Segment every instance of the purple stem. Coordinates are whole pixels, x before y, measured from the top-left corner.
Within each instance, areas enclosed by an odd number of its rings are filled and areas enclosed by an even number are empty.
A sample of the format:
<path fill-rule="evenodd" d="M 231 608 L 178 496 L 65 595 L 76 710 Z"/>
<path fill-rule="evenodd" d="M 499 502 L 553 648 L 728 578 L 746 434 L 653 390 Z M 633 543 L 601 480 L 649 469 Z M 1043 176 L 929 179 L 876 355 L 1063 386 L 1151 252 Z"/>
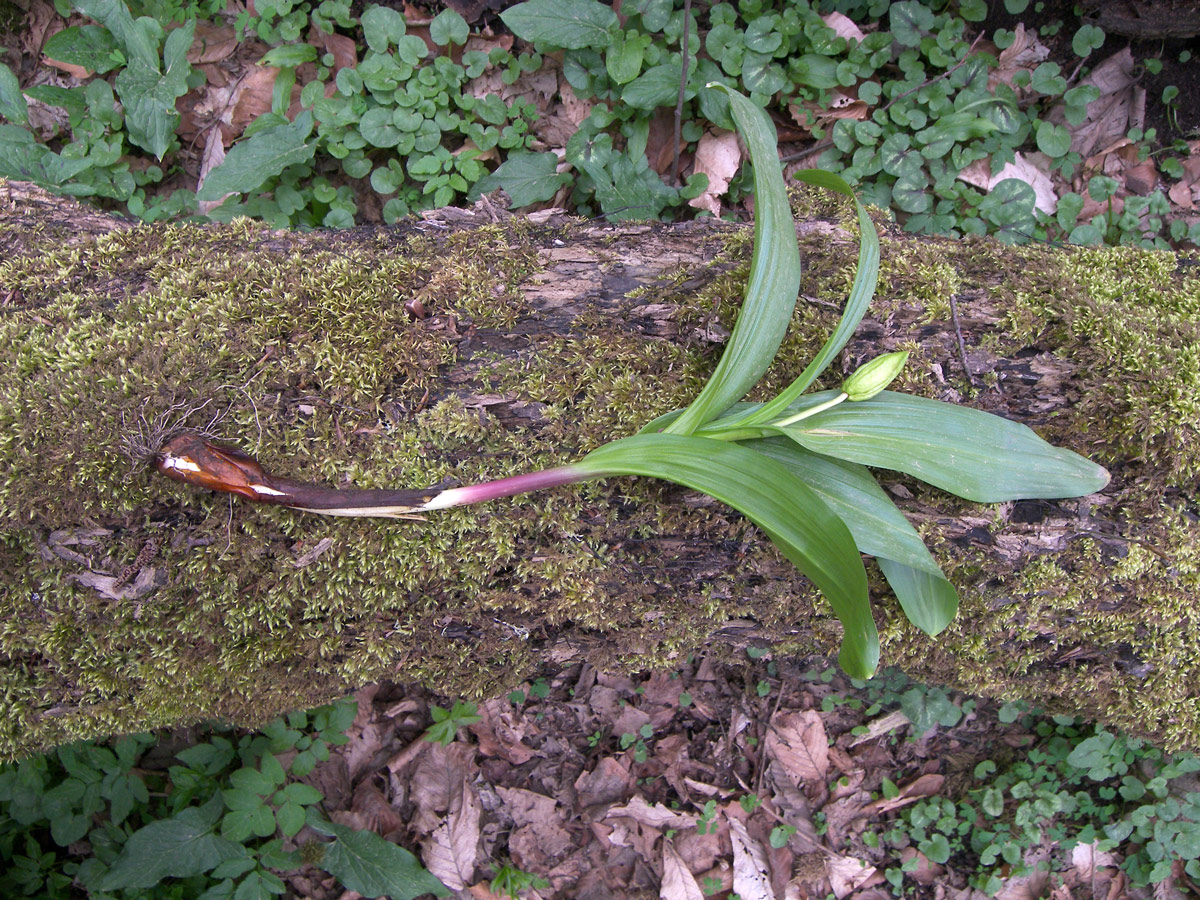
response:
<path fill-rule="evenodd" d="M 573 466 L 564 466 L 509 477 L 473 485 L 444 490 L 420 507 L 421 510 L 431 510 L 444 509 L 462 505 L 485 502 L 526 492 L 575 483 L 598 475 Z"/>

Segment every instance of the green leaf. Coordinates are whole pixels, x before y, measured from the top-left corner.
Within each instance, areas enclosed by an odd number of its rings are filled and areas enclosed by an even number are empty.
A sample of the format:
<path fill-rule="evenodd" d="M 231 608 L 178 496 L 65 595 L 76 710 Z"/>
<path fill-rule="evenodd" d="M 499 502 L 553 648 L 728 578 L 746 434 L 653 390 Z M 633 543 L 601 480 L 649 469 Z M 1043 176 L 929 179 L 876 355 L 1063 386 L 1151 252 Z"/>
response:
<path fill-rule="evenodd" d="M 1071 142 L 1071 135 L 1065 127 L 1043 121 L 1037 126 L 1036 141 L 1039 150 L 1053 158 L 1063 157 L 1070 150 Z"/>
<path fill-rule="evenodd" d="M 363 12 L 360 19 L 364 35 L 368 48 L 379 53 L 386 52 L 390 44 L 397 44 L 406 33 L 406 24 L 403 16 L 395 10 L 387 7 L 372 5 Z"/>
<path fill-rule="evenodd" d="M 1103 489 L 1110 478 L 1106 470 L 1076 453 L 1047 443 L 1028 427 L 975 409 L 888 391 L 860 403 L 844 403 L 778 430 L 810 450 L 850 461 L 903 472 L 962 497 L 979 502 L 998 502 L 1015 499 L 1078 497 Z M 833 397 L 833 391 L 809 395 L 790 409 L 798 411 Z"/>
<path fill-rule="evenodd" d="M 460 45 L 465 44 L 469 35 L 469 27 L 462 15 L 452 9 L 444 9 L 430 21 L 430 35 L 435 44 L 442 46 L 450 44 Z"/>
<path fill-rule="evenodd" d="M 620 85 L 627 84 L 637 77 L 641 70 L 645 50 L 652 41 L 648 36 L 637 34 L 630 35 L 623 31 L 617 31 L 611 37 L 611 42 L 605 57 L 605 62 L 607 73 L 614 83 Z"/>
<path fill-rule="evenodd" d="M 8 66 L 0 63 L 0 115 L 14 125 L 24 125 L 28 123 L 27 103 L 21 91 L 18 79 Z"/>
<path fill-rule="evenodd" d="M 622 91 L 621 98 L 623 103 L 636 109 L 653 109 L 661 106 L 674 105 L 677 100 L 680 84 L 681 68 L 677 65 L 664 64 L 650 68 L 628 84 Z"/>
<path fill-rule="evenodd" d="M 478 181 L 469 194 L 469 199 L 476 199 L 482 194 L 502 187 L 510 197 L 514 209 L 551 199 L 561 186 L 570 183 L 570 175 L 557 173 L 558 157 L 552 153 L 526 153 L 513 154 L 493 172 Z"/>
<path fill-rule="evenodd" d="M 608 47 L 612 35 L 619 27 L 619 21 L 612 8 L 595 0 L 528 0 L 504 10 L 500 17 L 507 27 L 519 37 L 530 42 L 541 41 L 562 49 L 584 49 L 602 50 Z"/>
<path fill-rule="evenodd" d="M 68 182 L 93 165 L 90 159 L 71 159 L 65 158 L 36 142 L 32 134 L 26 129 L 13 125 L 0 125 L 0 177 L 36 182 L 45 187 L 61 188 L 69 193 L 83 195 L 91 193 L 86 187 L 81 190 L 62 187 Z"/>
<path fill-rule="evenodd" d="M 880 555 L 876 561 L 900 603 L 908 620 L 927 634 L 935 636 L 947 627 L 954 618 L 958 609 L 959 597 L 953 585 L 945 578 Z"/>
<path fill-rule="evenodd" d="M 1094 25 L 1088 24 L 1080 27 L 1073 37 L 1072 42 L 1072 49 L 1078 57 L 1087 57 L 1091 52 L 1103 45 L 1105 38 L 1103 30 Z"/>
<path fill-rule="evenodd" d="M 821 170 L 810 169 L 796 172 L 794 177 L 803 182 L 838 192 L 854 200 L 860 231 L 860 246 L 855 276 L 842 317 L 835 329 L 815 357 L 797 378 L 773 400 L 752 411 L 741 424 L 760 424 L 775 420 L 808 389 L 849 341 L 857 329 L 873 297 L 878 280 L 880 252 L 878 235 L 867 211 L 857 199 L 852 188 L 840 176 Z"/>
<path fill-rule="evenodd" d="M 125 110 L 126 125 L 131 143 L 145 149 L 160 159 L 166 152 L 179 120 L 175 107 L 176 100 L 187 92 L 187 78 L 191 70 L 186 58 L 186 52 L 191 46 L 195 25 L 195 19 L 168 34 L 164 49 L 165 70 L 160 73 L 158 59 L 148 63 L 139 56 L 130 60 L 128 66 L 117 75 L 114 84 Z"/>
<path fill-rule="evenodd" d="M 86 25 L 67 28 L 50 37 L 43 46 L 42 53 L 46 58 L 72 65 L 78 65 L 98 74 L 106 73 L 120 64 L 114 53 L 118 48 L 116 40 L 107 28 L 96 25 Z"/>
<path fill-rule="evenodd" d="M 72 0 L 75 9 L 105 26 L 118 46 L 125 51 L 125 56 L 129 64 L 136 61 L 157 71 L 159 64 L 157 41 L 151 37 L 154 32 L 134 20 L 123 0 Z M 189 34 L 189 47 L 191 39 Z"/>
<path fill-rule="evenodd" d="M 234 146 L 221 164 L 210 172 L 197 194 L 198 199 L 204 201 L 217 200 L 229 193 L 248 192 L 260 187 L 268 178 L 278 175 L 288 166 L 306 162 L 313 158 L 315 143 L 305 143 L 313 128 L 312 111 L 304 110 L 296 118 L 294 122 L 260 132 Z"/>
<path fill-rule="evenodd" d="M 850 531 L 819 495 L 779 462 L 736 443 L 665 433 L 633 436 L 600 447 L 575 465 L 592 475 L 635 475 L 665 479 L 701 491 L 738 510 L 767 533 L 784 555 L 823 592 L 845 629 L 838 663 L 853 677 L 869 677 L 878 664 L 878 637 L 870 611 L 865 571 Z"/>
<path fill-rule="evenodd" d="M 919 535 L 865 467 L 812 452 L 781 437 L 747 441 L 743 445 L 781 463 L 813 489 L 848 527 L 859 550 L 875 556 L 909 620 L 931 636 L 944 629 L 954 617 L 958 602 L 957 593 L 944 576 Z"/>
<path fill-rule="evenodd" d="M 284 68 L 297 66 L 317 59 L 317 47 L 307 43 L 297 43 L 278 46 L 271 49 L 258 61 L 258 65 Z"/>
<path fill-rule="evenodd" d="M 304 807 L 299 804 L 288 801 L 282 804 L 277 810 L 275 816 L 280 831 L 287 837 L 294 837 L 304 825 L 306 817 Z"/>
<path fill-rule="evenodd" d="M 314 814 L 309 816 L 309 823 L 316 831 L 336 838 L 324 847 L 324 857 L 316 864 L 337 878 L 345 888 L 371 898 L 386 896 L 394 900 L 410 900 L 426 893 L 447 896 L 451 893 L 440 881 L 422 867 L 414 855 L 370 831 L 359 831 L 323 820 Z"/>
<path fill-rule="evenodd" d="M 666 430 L 678 434 L 691 434 L 737 401 L 760 379 L 770 365 L 788 327 L 799 290 L 801 267 L 795 229 L 778 159 L 776 130 L 767 114 L 739 92 L 720 86 L 712 89 L 727 92 L 733 117 L 748 149 L 754 172 L 755 213 L 754 248 L 745 298 L 732 333 L 718 365 L 700 394 Z"/>
<path fill-rule="evenodd" d="M 914 47 L 920 44 L 923 34 L 928 32 L 934 25 L 934 14 L 928 7 L 914 0 L 903 0 L 903 2 L 892 3 L 889 10 L 890 30 L 896 42 L 905 47 Z"/>
<path fill-rule="evenodd" d="M 656 218 L 672 197 L 673 193 L 649 166 L 644 155 L 636 163 L 622 152 L 610 159 L 607 167 L 584 160 L 577 161 L 577 166 L 595 182 L 597 198 L 610 221 L 619 221 Z"/>
<path fill-rule="evenodd" d="M 246 852 L 241 845 L 218 836 L 212 831 L 223 806 L 219 797 L 200 807 L 190 807 L 170 818 L 155 821 L 133 833 L 124 844 L 120 854 L 97 886 L 108 891 L 126 888 L 150 888 L 166 877 L 190 877 L 209 871 L 224 861 L 242 856 Z"/>

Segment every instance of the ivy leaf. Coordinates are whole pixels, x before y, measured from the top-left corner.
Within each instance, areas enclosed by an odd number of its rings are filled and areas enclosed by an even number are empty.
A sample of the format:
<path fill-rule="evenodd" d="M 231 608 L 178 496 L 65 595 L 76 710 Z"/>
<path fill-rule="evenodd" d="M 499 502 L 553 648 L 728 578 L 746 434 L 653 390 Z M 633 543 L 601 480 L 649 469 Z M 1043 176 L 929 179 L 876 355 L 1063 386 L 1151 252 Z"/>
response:
<path fill-rule="evenodd" d="M 312 813 L 309 817 L 309 825 L 318 832 L 332 836 L 336 839 L 324 847 L 324 857 L 316 864 L 338 879 L 343 887 L 369 898 L 388 897 L 392 900 L 410 900 L 423 894 L 432 893 L 438 896 L 447 896 L 451 893 L 440 881 L 422 867 L 414 855 L 370 831 L 359 831 L 324 820 Z"/>
<path fill-rule="evenodd" d="M 242 845 L 216 835 L 213 829 L 223 805 L 219 795 L 201 807 L 189 807 L 172 817 L 155 821 L 133 833 L 125 843 L 119 855 L 97 886 L 100 890 L 111 891 L 126 888 L 150 888 L 166 877 L 190 877 L 207 872 L 223 862 L 244 856 L 247 851 Z"/>
<path fill-rule="evenodd" d="M 517 208 L 551 199 L 560 187 L 570 182 L 570 175 L 557 173 L 558 158 L 552 153 L 520 153 L 511 156 L 493 172 L 476 183 L 470 194 L 470 199 L 477 199 L 479 195 L 502 187 L 511 199 L 513 207 Z"/>
<path fill-rule="evenodd" d="M 128 67 L 119 73 L 115 81 L 117 92 L 126 111 L 126 121 L 130 141 L 161 159 L 168 148 L 179 119 L 175 109 L 176 99 L 187 92 L 187 78 L 191 70 L 185 54 L 191 45 L 195 27 L 195 19 L 175 30 L 166 39 L 164 50 L 165 70 L 160 72 L 157 58 L 151 63 L 138 56 L 130 60 Z"/>
<path fill-rule="evenodd" d="M 594 0 L 528 0 L 501 12 L 501 18 L 509 29 L 519 37 L 530 42 L 543 41 L 563 49 L 589 49 L 601 50 L 608 47 L 612 34 L 620 27 L 616 13 L 608 6 Z"/>
<path fill-rule="evenodd" d="M 95 24 L 67 28 L 47 39 L 42 50 L 44 56 L 55 61 L 83 67 L 98 74 L 106 73 L 120 64 L 113 52 L 118 49 L 116 40 L 107 28 Z"/>
<path fill-rule="evenodd" d="M 15 125 L 25 125 L 28 120 L 26 101 L 21 91 L 18 80 L 15 75 L 8 66 L 0 63 L 0 115 Z"/>
<path fill-rule="evenodd" d="M 435 44 L 442 46 L 450 44 L 460 45 L 465 44 L 469 35 L 469 26 L 465 19 L 457 12 L 451 9 L 445 9 L 433 18 L 430 24 L 430 35 Z"/>
<path fill-rule="evenodd" d="M 218 200 L 228 194 L 250 192 L 262 185 L 268 178 L 278 175 L 288 166 L 306 162 L 314 156 L 315 143 L 305 143 L 313 128 L 312 112 L 304 109 L 293 122 L 260 132 L 233 147 L 219 166 L 212 170 L 197 193 L 197 198 L 202 201 Z"/>
<path fill-rule="evenodd" d="M 902 2 L 893 3 L 889 10 L 889 16 L 892 34 L 897 43 L 906 47 L 914 47 L 920 44 L 922 36 L 932 28 L 934 23 L 934 13 L 921 3 L 910 0 L 902 0 Z"/>

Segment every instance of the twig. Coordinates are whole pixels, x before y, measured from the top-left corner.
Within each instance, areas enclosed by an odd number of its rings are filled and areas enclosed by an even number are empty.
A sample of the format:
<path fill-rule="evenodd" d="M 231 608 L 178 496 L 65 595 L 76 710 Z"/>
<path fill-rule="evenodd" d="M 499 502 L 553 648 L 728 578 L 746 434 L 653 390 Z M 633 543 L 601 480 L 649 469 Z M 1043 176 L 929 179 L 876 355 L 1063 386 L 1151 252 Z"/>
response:
<path fill-rule="evenodd" d="M 947 70 L 911 89 L 893 98 L 880 109 L 884 112 L 900 100 L 942 79 L 946 78 L 963 65 L 970 59 L 972 52 L 983 36 L 982 31 L 972 43 L 964 55 L 963 59 Z"/>
<path fill-rule="evenodd" d="M 689 68 L 689 49 L 691 0 L 684 0 L 683 31 L 681 47 L 682 53 L 681 81 L 674 116 L 674 153 L 671 171 L 671 180 L 673 185 L 679 186 L 679 176 L 681 141 L 682 114 Z"/>
<path fill-rule="evenodd" d="M 973 376 L 968 366 L 965 346 L 958 315 L 956 299 L 954 295 L 950 295 L 950 307 L 959 349 L 961 362 L 969 384 L 973 388 L 977 386 Z"/>
<path fill-rule="evenodd" d="M 800 160 L 812 155 L 822 152 L 829 147 L 834 145 L 831 138 L 823 138 L 811 146 L 792 154 L 782 157 L 780 161 L 783 164 Z"/>

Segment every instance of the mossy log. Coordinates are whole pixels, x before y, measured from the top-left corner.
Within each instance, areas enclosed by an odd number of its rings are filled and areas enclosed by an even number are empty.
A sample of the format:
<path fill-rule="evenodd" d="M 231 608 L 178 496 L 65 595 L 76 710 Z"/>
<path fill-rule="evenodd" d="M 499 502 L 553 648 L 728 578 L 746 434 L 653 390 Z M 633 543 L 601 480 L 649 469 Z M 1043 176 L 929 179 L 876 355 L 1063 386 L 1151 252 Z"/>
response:
<path fill-rule="evenodd" d="M 778 654 L 830 654 L 840 631 L 827 606 L 754 527 L 708 498 L 665 484 L 621 478 L 432 514 L 424 522 L 328 519 L 202 493 L 152 473 L 144 455 L 175 428 L 203 428 L 239 446 L 280 476 L 335 485 L 417 488 L 450 481 L 468 483 L 567 461 L 691 399 L 714 363 L 742 296 L 751 229 L 722 222 L 605 225 L 556 216 L 518 217 L 492 209 L 449 211 L 390 227 L 311 234 L 277 233 L 254 224 L 133 226 L 15 183 L 0 186 L 0 494 L 4 519 L 0 541 L 0 755 L 8 757 L 69 740 L 219 717 L 250 724 L 379 679 L 418 680 L 450 694 L 497 695 L 549 664 L 585 659 L 603 667 L 659 667 L 688 652 L 771 645 Z M 882 350 L 914 352 L 899 388 L 1004 414 L 1111 468 L 1113 481 L 1103 493 L 1069 501 L 970 505 L 897 475 L 881 479 L 926 538 L 963 597 L 958 621 L 936 640 L 913 630 L 873 573 L 884 661 L 918 678 L 1093 717 L 1181 747 L 1200 748 L 1200 527 L 1197 523 L 1200 291 L 1195 258 L 1129 249 L 1054 248 L 909 237 L 884 228 L 880 289 L 870 316 L 823 386 Z M 763 394 L 787 382 L 826 337 L 852 279 L 858 245 L 850 209 L 821 194 L 795 195 L 805 274 L 793 327 Z"/>

